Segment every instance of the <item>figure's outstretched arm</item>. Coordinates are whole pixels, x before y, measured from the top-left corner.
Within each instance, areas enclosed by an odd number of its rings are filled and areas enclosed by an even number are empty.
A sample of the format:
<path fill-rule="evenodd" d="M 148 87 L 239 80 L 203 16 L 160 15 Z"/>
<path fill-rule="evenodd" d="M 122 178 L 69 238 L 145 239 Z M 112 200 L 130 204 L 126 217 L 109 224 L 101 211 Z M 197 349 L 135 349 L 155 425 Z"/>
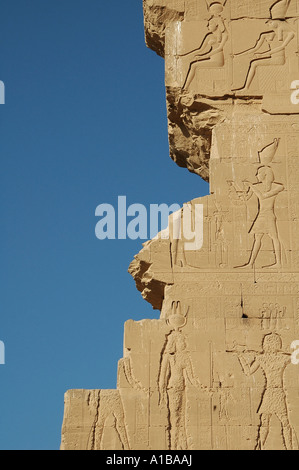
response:
<path fill-rule="evenodd" d="M 207 386 L 204 386 L 200 381 L 198 377 L 196 377 L 194 373 L 192 364 L 190 360 L 189 360 L 186 365 L 185 372 L 186 372 L 186 376 L 188 380 L 192 385 L 200 390 L 205 391 L 209 391 Z"/>
<path fill-rule="evenodd" d="M 187 364 L 186 362 L 185 370 L 188 381 L 194 386 L 198 388 L 201 388 L 202 386 L 199 380 L 195 375 L 194 373 L 192 364 L 190 360 L 188 360 Z"/>
<path fill-rule="evenodd" d="M 146 392 L 146 390 L 142 385 L 136 378 L 133 371 L 131 362 L 130 358 L 123 358 L 122 363 L 125 375 L 128 382 L 131 386 L 132 388 L 136 390 L 140 390 Z"/>
<path fill-rule="evenodd" d="M 244 355 L 239 355 L 238 358 L 242 368 L 244 372 L 247 376 L 253 375 L 259 368 L 260 366 L 256 359 L 250 364 L 247 359 Z"/>
<path fill-rule="evenodd" d="M 264 45 L 265 41 L 265 35 L 270 33 L 266 32 L 268 33 L 262 33 L 259 38 L 254 47 L 248 49 L 240 52 L 239 53 L 235 53 L 234 56 L 240 56 L 245 54 L 249 52 L 255 52 L 261 48 Z"/>
<path fill-rule="evenodd" d="M 278 52 L 284 51 L 287 46 L 290 42 L 295 36 L 295 33 L 290 31 L 284 42 L 279 46 L 275 48 L 270 51 L 262 53 L 259 54 L 261 58 L 264 56 L 269 56 L 270 53 L 271 55 Z"/>
<path fill-rule="evenodd" d="M 252 197 L 253 193 L 253 192 L 250 187 L 251 183 L 249 183 L 245 181 L 242 183 L 244 183 L 248 186 L 247 189 L 243 190 L 238 188 L 235 183 L 234 181 L 228 181 L 229 186 L 233 188 L 237 196 L 240 200 L 245 200 L 245 201 L 249 200 Z"/>
<path fill-rule="evenodd" d="M 197 52 L 198 54 L 196 55 L 206 55 L 210 53 L 212 49 L 211 46 L 210 46 L 208 50 L 204 50 L 210 45 L 207 42 L 208 37 L 212 34 L 210 33 L 208 33 L 203 40 L 199 47 L 193 50 L 183 54 L 179 54 L 178 56 L 180 57 L 184 57 L 191 54 Z"/>
<path fill-rule="evenodd" d="M 247 351 L 246 346 L 242 346 L 237 344 L 234 342 L 233 348 L 229 350 L 226 350 L 226 352 L 231 353 L 237 356 L 243 370 L 246 375 L 249 376 L 253 374 L 259 369 L 260 365 L 256 358 L 256 355 L 261 354 L 256 351 L 248 350 Z M 254 360 L 250 362 L 249 363 L 248 356 L 249 355 L 254 355 Z"/>

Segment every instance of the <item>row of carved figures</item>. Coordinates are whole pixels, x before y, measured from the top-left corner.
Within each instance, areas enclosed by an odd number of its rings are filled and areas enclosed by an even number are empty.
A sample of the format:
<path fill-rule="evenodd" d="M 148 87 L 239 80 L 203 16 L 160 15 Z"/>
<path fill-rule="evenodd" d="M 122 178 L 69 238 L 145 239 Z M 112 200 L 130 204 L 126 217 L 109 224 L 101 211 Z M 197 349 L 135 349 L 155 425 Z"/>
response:
<path fill-rule="evenodd" d="M 241 87 L 236 88 L 232 87 L 232 91 L 236 92 L 240 90 L 245 91 L 249 89 L 256 74 L 257 69 L 262 66 L 281 66 L 286 64 L 286 49 L 289 44 L 295 37 L 295 32 L 286 20 L 287 13 L 291 0 L 279 0 L 272 5 L 270 9 L 270 16 L 266 23 L 268 30 L 262 33 L 257 40 L 254 46 L 242 51 L 233 54 L 233 59 L 246 54 L 249 58 L 249 66 L 246 73 L 244 83 Z M 208 7 L 210 17 L 207 24 L 208 33 L 205 36 L 199 47 L 186 53 L 177 56 L 180 57 L 191 56 L 188 71 L 183 84 L 183 89 L 188 90 L 195 77 L 196 71 L 199 69 L 222 68 L 225 64 L 226 59 L 224 49 L 229 40 L 229 34 L 223 17 L 223 13 L 225 5 L 219 2 L 212 2 Z"/>
<path fill-rule="evenodd" d="M 191 355 L 188 346 L 187 336 L 183 333 L 183 329 L 186 325 L 189 307 L 183 310 L 180 301 L 172 302 L 172 309 L 166 321 L 170 328 L 161 351 L 159 372 L 157 382 L 159 406 L 166 411 L 167 421 L 165 425 L 167 432 L 167 446 L 169 450 L 188 450 L 191 446 L 192 437 L 188 436 L 188 417 L 187 394 L 188 387 L 195 387 L 200 392 L 206 394 L 210 402 L 211 412 L 215 408 L 214 403 L 215 396 L 218 395 L 219 411 L 219 419 L 229 421 L 229 405 L 236 401 L 233 395 L 233 388 L 224 386 L 221 382 L 215 382 L 212 371 L 209 385 L 202 384 L 195 372 Z M 265 386 L 257 412 L 259 420 L 255 449 L 262 450 L 266 449 L 267 440 L 270 430 L 271 420 L 275 415 L 281 425 L 281 437 L 283 445 L 286 450 L 298 449 L 298 442 L 296 432 L 290 421 L 290 414 L 284 377 L 286 368 L 291 364 L 291 354 L 282 350 L 282 337 L 276 332 L 271 332 L 263 336 L 261 350 L 250 350 L 246 346 L 235 344 L 226 350 L 226 354 L 232 354 L 236 356 L 243 372 L 248 376 L 254 375 L 260 369 L 265 379 Z M 89 440 L 89 448 L 98 450 L 102 448 L 102 441 L 104 429 L 108 419 L 113 420 L 113 424 L 124 449 L 130 449 L 129 439 L 126 427 L 124 410 L 120 393 L 116 391 L 99 391 L 99 403 L 97 407 L 98 411 Z M 130 351 L 120 362 L 120 366 L 129 385 L 135 390 L 145 395 L 149 401 L 153 392 L 142 385 L 136 378 L 133 370 Z M 285 310 L 271 304 L 263 305 L 262 322 L 271 315 L 276 318 L 280 314 L 284 315 Z M 213 345 L 210 341 L 210 358 L 212 364 L 213 358 Z M 213 448 L 213 439 L 210 446 Z"/>

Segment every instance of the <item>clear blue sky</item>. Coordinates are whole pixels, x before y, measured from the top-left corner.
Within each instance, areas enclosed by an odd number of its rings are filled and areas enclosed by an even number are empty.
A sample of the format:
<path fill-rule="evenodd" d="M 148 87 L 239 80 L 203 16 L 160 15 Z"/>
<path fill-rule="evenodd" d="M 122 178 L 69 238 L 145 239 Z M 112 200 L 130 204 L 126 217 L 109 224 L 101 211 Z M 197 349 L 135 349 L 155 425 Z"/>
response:
<path fill-rule="evenodd" d="M 111 1 L 93 0 L 11 0 L 1 4 L 0 27 L 0 78 L 6 84 L 6 104 L 0 107 L 1 136 L 0 141 L 1 167 L 0 179 L 1 231 L 1 297 L 0 336 L 6 347 L 6 364 L 0 367 L 0 449 L 59 449 L 65 391 L 72 388 L 116 388 L 117 360 L 122 356 L 124 322 L 129 319 L 157 318 L 159 313 L 143 300 L 127 270 L 132 259 L 142 246 L 142 240 L 100 241 L 95 237 L 95 208 L 102 203 L 115 204 L 119 195 L 127 195 L 128 204 L 183 203 L 208 192 L 208 185 L 197 176 L 177 167 L 169 157 L 164 84 L 164 61 L 144 45 L 142 0 Z"/>

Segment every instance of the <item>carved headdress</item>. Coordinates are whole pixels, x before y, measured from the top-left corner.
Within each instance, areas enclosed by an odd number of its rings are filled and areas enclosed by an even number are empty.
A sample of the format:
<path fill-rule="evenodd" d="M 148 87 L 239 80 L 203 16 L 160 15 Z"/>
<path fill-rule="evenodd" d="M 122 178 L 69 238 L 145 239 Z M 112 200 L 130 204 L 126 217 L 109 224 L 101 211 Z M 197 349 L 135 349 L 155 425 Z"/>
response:
<path fill-rule="evenodd" d="M 185 313 L 182 312 L 181 305 L 180 301 L 174 302 L 176 301 L 172 302 L 172 310 L 171 314 L 167 319 L 167 323 L 171 326 L 173 330 L 178 331 L 179 331 L 186 325 L 187 321 L 187 315 L 189 310 L 189 306 Z"/>
<path fill-rule="evenodd" d="M 286 17 L 287 11 L 291 0 L 280 0 L 275 3 L 274 3 L 270 9 L 270 11 L 271 19 L 276 20 L 284 20 Z"/>
<path fill-rule="evenodd" d="M 226 4 L 227 0 L 218 1 L 212 0 L 206 0 L 208 10 L 213 16 L 217 16 L 221 14 L 223 12 L 225 4 Z"/>
<path fill-rule="evenodd" d="M 260 161 L 263 165 L 267 165 L 273 161 L 274 157 L 278 147 L 280 140 L 278 139 L 274 139 L 274 141 L 270 144 L 265 147 L 260 151 L 258 152 Z"/>

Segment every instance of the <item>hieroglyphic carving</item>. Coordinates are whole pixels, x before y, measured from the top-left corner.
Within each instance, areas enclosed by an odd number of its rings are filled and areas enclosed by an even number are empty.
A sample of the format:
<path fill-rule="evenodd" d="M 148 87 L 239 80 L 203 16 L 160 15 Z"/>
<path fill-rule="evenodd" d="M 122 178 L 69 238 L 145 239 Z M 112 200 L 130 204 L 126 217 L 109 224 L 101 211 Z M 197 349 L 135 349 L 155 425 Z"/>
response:
<path fill-rule="evenodd" d="M 261 328 L 264 330 L 278 330 L 282 328 L 282 321 L 285 317 L 286 313 L 286 306 L 281 307 L 279 304 L 270 304 L 264 303 L 260 310 L 261 322 Z"/>
<path fill-rule="evenodd" d="M 232 393 L 232 387 L 226 387 L 221 384 L 219 388 L 219 419 L 221 420 L 230 421 L 229 406 L 231 404 L 236 404 L 236 400 Z"/>

